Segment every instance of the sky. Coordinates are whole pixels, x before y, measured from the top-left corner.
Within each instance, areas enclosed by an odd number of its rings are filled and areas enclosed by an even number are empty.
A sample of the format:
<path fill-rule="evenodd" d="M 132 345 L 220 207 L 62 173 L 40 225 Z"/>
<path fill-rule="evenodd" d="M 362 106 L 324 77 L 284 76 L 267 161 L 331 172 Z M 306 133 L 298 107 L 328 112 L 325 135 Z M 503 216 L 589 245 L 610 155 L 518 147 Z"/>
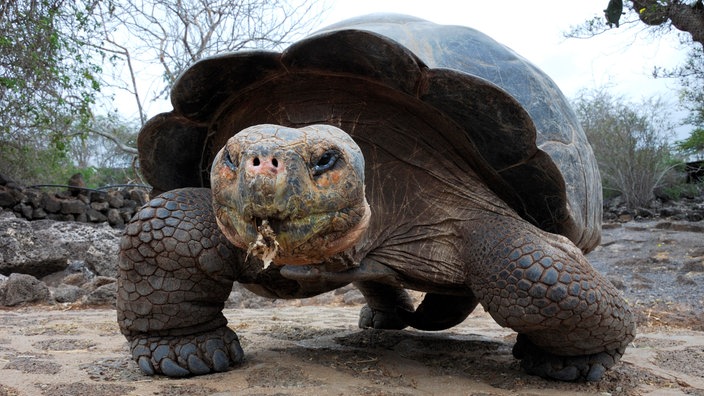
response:
<path fill-rule="evenodd" d="M 604 0 L 566 1 L 562 0 L 505 0 L 501 1 L 475 0 L 338 0 L 333 2 L 320 26 L 324 26 L 355 16 L 378 12 L 392 12 L 413 15 L 436 23 L 469 26 L 485 33 L 535 64 L 550 76 L 568 98 L 574 98 L 579 90 L 606 87 L 616 95 L 622 95 L 626 101 L 639 102 L 644 98 L 657 96 L 668 102 L 673 110 L 673 121 L 679 123 L 688 113 L 678 109 L 679 82 L 674 79 L 656 79 L 651 75 L 655 67 L 672 68 L 681 64 L 686 58 L 687 48 L 682 46 L 675 31 L 662 38 L 655 38 L 645 30 L 645 25 L 639 22 L 630 28 L 623 26 L 612 29 L 601 35 L 587 39 L 564 38 L 564 34 L 573 26 L 579 25 L 595 16 L 602 17 L 608 1 Z M 675 129 L 675 139 L 685 139 L 691 131 L 690 126 Z"/>
<path fill-rule="evenodd" d="M 616 28 L 602 35 L 588 39 L 566 39 L 563 34 L 573 25 L 577 25 L 595 16 L 603 16 L 603 10 L 609 1 L 603 0 L 596 1 L 522 0 L 488 1 L 466 0 L 462 1 L 436 0 L 359 0 L 351 1 L 337 0 L 332 6 L 322 22 L 322 26 L 354 16 L 377 12 L 393 12 L 413 15 L 437 23 L 469 26 L 481 31 L 507 46 L 537 65 L 553 78 L 568 97 L 573 97 L 580 88 L 593 88 L 608 84 L 616 90 L 635 98 L 659 94 L 676 95 L 677 81 L 652 79 L 653 66 L 673 67 L 680 63 L 686 55 L 686 50 L 680 47 L 679 42 L 674 34 L 664 39 L 654 39 L 642 30 L 643 25 L 634 29 Z"/>
<path fill-rule="evenodd" d="M 645 25 L 639 23 L 631 28 L 621 27 L 589 39 L 565 39 L 564 34 L 570 28 L 596 16 L 602 17 L 608 0 L 565 1 L 561 0 L 506 0 L 500 1 L 470 0 L 327 0 L 329 7 L 319 22 L 319 28 L 353 17 L 378 12 L 390 12 L 408 14 L 437 23 L 469 26 L 481 31 L 507 46 L 535 64 L 553 79 L 568 98 L 574 98 L 580 89 L 589 89 L 606 86 L 612 93 L 623 96 L 625 100 L 638 102 L 643 98 L 659 96 L 676 108 L 679 85 L 677 80 L 653 79 L 652 72 L 654 67 L 674 67 L 682 63 L 686 56 L 687 49 L 680 45 L 677 36 L 674 32 L 662 38 L 654 38 L 645 31 Z M 148 110 L 150 117 L 161 111 L 168 111 L 171 107 L 166 103 L 157 103 L 150 106 Z M 692 128 L 684 127 L 677 130 L 677 139 L 686 138 Z M 687 114 L 682 111 L 674 114 L 674 120 L 678 121 Z"/>

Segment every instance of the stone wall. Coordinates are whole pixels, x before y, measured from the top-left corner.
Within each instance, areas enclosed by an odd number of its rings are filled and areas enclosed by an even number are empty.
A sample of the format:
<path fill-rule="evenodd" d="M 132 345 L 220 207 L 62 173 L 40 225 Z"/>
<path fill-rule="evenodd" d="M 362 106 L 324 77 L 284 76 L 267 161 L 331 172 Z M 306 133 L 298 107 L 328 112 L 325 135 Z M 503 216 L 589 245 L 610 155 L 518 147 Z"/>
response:
<path fill-rule="evenodd" d="M 620 196 L 615 198 L 605 200 L 603 218 L 604 222 L 627 222 L 635 220 L 667 219 L 674 221 L 681 221 L 698 222 L 704 220 L 704 194 L 691 197 L 684 197 L 679 200 L 674 201 L 663 199 L 654 199 L 645 207 L 641 207 L 634 209 L 628 208 Z"/>
<path fill-rule="evenodd" d="M 119 242 L 122 230 L 111 227 L 105 222 L 97 224 L 61 221 L 43 220 L 30 221 L 18 217 L 12 212 L 2 210 L 0 214 L 0 306 L 15 306 L 27 303 L 66 303 L 81 302 L 88 305 L 114 305 L 118 264 Z"/>
<path fill-rule="evenodd" d="M 133 187 L 107 190 L 74 189 L 57 192 L 51 191 L 57 189 L 33 188 L 26 188 L 0 176 L 0 208 L 4 211 L 12 211 L 18 217 L 30 220 L 39 220 L 76 221 L 86 223 L 107 223 L 114 227 L 122 227 L 148 199 L 148 195 L 145 189 Z"/>

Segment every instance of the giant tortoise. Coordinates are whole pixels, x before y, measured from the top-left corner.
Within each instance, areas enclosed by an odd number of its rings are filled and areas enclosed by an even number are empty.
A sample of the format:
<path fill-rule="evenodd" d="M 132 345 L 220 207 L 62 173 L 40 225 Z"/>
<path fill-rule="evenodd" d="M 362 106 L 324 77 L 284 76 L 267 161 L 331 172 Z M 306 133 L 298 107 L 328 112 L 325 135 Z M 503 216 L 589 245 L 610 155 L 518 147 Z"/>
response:
<path fill-rule="evenodd" d="M 306 298 L 353 283 L 367 299 L 358 323 L 361 328 L 442 330 L 461 323 L 479 303 L 498 323 L 519 333 L 513 353 L 527 373 L 563 380 L 597 380 L 618 361 L 635 333 L 634 319 L 627 304 L 608 280 L 594 270 L 583 256 L 600 241 L 601 185 L 592 151 L 564 96 L 546 75 L 514 52 L 472 28 L 438 25 L 412 17 L 385 14 L 355 18 L 330 27 L 288 47 L 283 53 L 258 51 L 225 54 L 199 61 L 182 74 L 171 92 L 173 111 L 155 116 L 141 130 L 138 143 L 143 174 L 160 194 L 145 205 L 128 225 L 121 243 L 117 309 L 120 329 L 130 342 L 132 355 L 144 373 L 179 377 L 225 370 L 243 360 L 243 350 L 221 311 L 235 281 L 257 294 L 274 298 Z M 416 308 L 406 289 L 425 292 L 423 300 Z"/>

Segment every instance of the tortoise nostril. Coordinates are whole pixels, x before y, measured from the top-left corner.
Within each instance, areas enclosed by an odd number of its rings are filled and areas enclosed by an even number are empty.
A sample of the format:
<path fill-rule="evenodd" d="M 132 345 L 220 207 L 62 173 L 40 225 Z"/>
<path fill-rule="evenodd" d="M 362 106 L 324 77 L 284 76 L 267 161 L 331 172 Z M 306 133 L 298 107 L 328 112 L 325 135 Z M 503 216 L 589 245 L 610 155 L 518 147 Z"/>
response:
<path fill-rule="evenodd" d="M 258 157 L 255 157 L 253 160 L 253 166 L 258 166 L 260 165 L 260 161 Z"/>
<path fill-rule="evenodd" d="M 273 158 L 272 161 L 273 168 L 274 166 L 275 168 L 278 167 L 278 162 L 276 158 Z"/>

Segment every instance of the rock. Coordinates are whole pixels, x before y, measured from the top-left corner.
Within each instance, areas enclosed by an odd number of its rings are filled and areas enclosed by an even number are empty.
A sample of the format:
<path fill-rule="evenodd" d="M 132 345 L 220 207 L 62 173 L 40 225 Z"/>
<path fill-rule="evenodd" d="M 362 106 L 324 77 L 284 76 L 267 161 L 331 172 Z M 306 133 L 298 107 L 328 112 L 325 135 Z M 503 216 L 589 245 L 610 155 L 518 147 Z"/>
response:
<path fill-rule="evenodd" d="M 637 218 L 651 218 L 655 216 L 655 214 L 652 210 L 645 208 L 638 208 L 635 210 L 635 214 Z"/>
<path fill-rule="evenodd" d="M 110 207 L 118 209 L 122 207 L 124 204 L 124 199 L 122 193 L 118 191 L 110 191 L 107 195 L 107 200 L 110 206 Z"/>
<path fill-rule="evenodd" d="M 82 274 L 88 279 L 92 279 L 97 275 L 90 269 L 89 269 L 84 260 L 74 260 L 69 262 L 69 265 L 65 271 L 69 274 Z"/>
<path fill-rule="evenodd" d="M 704 233 L 704 225 L 686 223 L 670 222 L 661 222 L 655 225 L 655 229 L 669 230 L 683 232 L 693 232 Z"/>
<path fill-rule="evenodd" d="M 97 211 L 106 211 L 110 208 L 109 203 L 108 203 L 104 201 L 96 202 L 95 201 L 90 203 L 91 208 Z"/>
<path fill-rule="evenodd" d="M 66 214 L 80 214 L 86 212 L 86 204 L 79 200 L 62 200 L 61 203 L 61 213 Z"/>
<path fill-rule="evenodd" d="M 8 184 L 9 183 L 14 183 L 12 179 L 5 175 L 0 173 L 0 186 L 3 186 Z"/>
<path fill-rule="evenodd" d="M 689 252 L 689 256 L 692 257 L 696 258 L 697 257 L 704 257 L 704 247 L 696 247 L 698 248 L 694 248 Z"/>
<path fill-rule="evenodd" d="M 659 213 L 661 217 L 671 217 L 673 216 L 682 214 L 682 210 L 680 208 L 674 207 L 662 207 L 664 208 L 660 209 Z"/>
<path fill-rule="evenodd" d="M 38 220 L 47 218 L 47 214 L 45 210 L 43 208 L 39 207 L 40 208 L 35 208 L 32 213 L 32 219 L 34 220 Z"/>
<path fill-rule="evenodd" d="M 107 202 L 107 195 L 108 195 L 106 191 L 98 191 L 94 190 L 89 192 L 89 198 L 92 203 L 103 203 Z"/>
<path fill-rule="evenodd" d="M 81 201 L 87 206 L 89 206 L 91 202 L 89 196 L 85 194 L 81 194 L 76 197 L 76 198 Z"/>
<path fill-rule="evenodd" d="M 225 306 L 227 308 L 240 308 L 241 304 L 243 300 L 243 294 L 240 290 L 236 290 L 233 286 L 233 290 L 230 293 L 227 300 L 226 299 Z"/>
<path fill-rule="evenodd" d="M 614 276 L 610 276 L 606 278 L 614 285 L 614 287 L 620 290 L 626 290 L 627 287 L 622 278 Z"/>
<path fill-rule="evenodd" d="M 98 223 L 106 222 L 117 228 L 122 228 L 131 218 L 134 214 L 149 198 L 147 192 L 140 188 L 133 188 L 121 191 L 88 191 L 78 189 L 78 185 L 71 187 L 67 190 L 54 193 L 48 193 L 35 188 L 31 189 L 9 184 L 0 186 L 0 206 L 15 213 L 19 217 L 31 220 L 48 219 L 58 221 L 72 221 Z"/>
<path fill-rule="evenodd" d="M 8 275 L 12 273 L 20 273 L 29 274 L 39 277 L 62 270 L 66 267 L 68 253 L 64 247 L 55 245 L 51 242 L 57 239 L 47 239 L 38 235 L 31 223 L 23 219 L 14 218 L 0 218 L 0 273 Z"/>
<path fill-rule="evenodd" d="M 75 221 L 75 217 L 73 215 L 67 214 L 54 214 L 52 213 L 47 215 L 47 218 L 51 220 L 58 221 Z"/>
<path fill-rule="evenodd" d="M 15 189 L 5 186 L 0 186 L 0 207 L 12 207 L 19 203 L 22 199 L 22 193 Z"/>
<path fill-rule="evenodd" d="M 99 276 L 104 276 L 113 278 L 117 277 L 118 260 L 119 250 L 119 244 L 114 240 L 98 240 L 93 242 L 86 252 L 85 261 L 89 269 Z"/>
<path fill-rule="evenodd" d="M 42 201 L 41 205 L 47 212 L 52 213 L 58 213 L 61 209 L 61 202 L 56 196 L 47 194 L 42 196 Z"/>
<path fill-rule="evenodd" d="M 47 286 L 56 288 L 63 284 L 77 286 L 81 286 L 89 280 L 95 278 L 95 273 L 87 267 L 87 265 L 84 260 L 72 260 L 63 271 L 53 273 L 43 277 L 41 279 Z"/>
<path fill-rule="evenodd" d="M 92 292 L 103 286 L 116 282 L 116 278 L 107 277 L 105 276 L 97 276 L 89 282 L 82 287 L 88 292 Z"/>
<path fill-rule="evenodd" d="M 125 206 L 125 207 L 119 209 L 119 213 L 124 223 L 128 223 L 131 219 L 135 213 L 135 208 L 133 208 Z M 129 201 L 132 202 L 134 201 Z"/>
<path fill-rule="evenodd" d="M 652 199 L 647 203 L 647 207 L 650 209 L 656 209 L 654 210 L 661 209 L 663 206 L 663 202 L 659 199 L 655 198 L 657 199 Z"/>
<path fill-rule="evenodd" d="M 634 220 L 634 216 L 632 214 L 628 213 L 626 213 L 618 215 L 618 221 L 621 222 L 629 222 Z"/>
<path fill-rule="evenodd" d="M 687 273 L 693 272 L 696 273 L 704 273 L 704 259 L 692 259 L 684 262 L 680 272 Z"/>
<path fill-rule="evenodd" d="M 235 282 L 226 303 L 227 306 L 233 308 L 253 308 L 270 307 L 274 305 L 274 300 L 259 296 L 247 290 L 239 283 Z"/>
<path fill-rule="evenodd" d="M 42 194 L 40 192 L 33 190 L 25 190 L 22 202 L 27 204 L 33 207 L 33 208 L 37 208 L 41 207 L 42 198 Z"/>
<path fill-rule="evenodd" d="M 46 285 L 33 276 L 25 274 L 19 274 L 15 273 L 10 275 L 6 281 L 0 283 L 0 305 L 7 306 L 14 306 L 31 303 L 44 303 L 49 301 L 50 295 L 50 291 Z"/>
<path fill-rule="evenodd" d="M 115 306 L 116 302 L 117 290 L 117 284 L 115 278 L 109 283 L 100 285 L 92 291 L 83 297 L 82 303 L 86 305 L 104 305 Z M 100 284 L 98 283 L 94 283 L 93 285 Z"/>
<path fill-rule="evenodd" d="M 123 226 L 125 223 L 124 218 L 120 215 L 120 210 L 113 208 L 112 208 L 108 210 L 107 215 L 107 220 L 110 225 L 114 227 L 116 227 Z"/>
<path fill-rule="evenodd" d="M 691 274 L 679 274 L 676 279 L 679 285 L 686 286 L 695 286 L 698 284 L 697 283 L 693 278 Z"/>
<path fill-rule="evenodd" d="M 355 289 L 354 289 L 347 292 L 342 296 L 343 302 L 344 304 L 349 305 L 360 304 L 364 304 L 366 301 L 364 297 L 359 290 Z"/>
<path fill-rule="evenodd" d="M 137 201 L 130 200 L 125 202 L 123 206 L 120 210 L 122 212 L 128 211 L 132 213 L 136 212 L 136 211 L 144 205 L 138 205 Z"/>
<path fill-rule="evenodd" d="M 68 190 L 71 195 L 77 196 L 85 191 L 82 189 L 85 188 L 85 182 L 81 173 L 76 173 L 69 178 L 68 183 L 69 188 Z M 71 188 L 76 187 L 78 188 Z"/>
<path fill-rule="evenodd" d="M 31 219 L 32 219 L 33 211 L 34 211 L 31 205 L 30 205 L 23 203 L 19 204 L 19 210 L 15 210 L 20 212 L 24 218 Z"/>
<path fill-rule="evenodd" d="M 53 299 L 58 303 L 70 303 L 78 301 L 82 297 L 86 295 L 86 291 L 79 287 L 72 285 L 68 285 L 62 284 L 52 290 Z"/>
<path fill-rule="evenodd" d="M 132 201 L 136 202 L 137 206 L 140 207 L 147 203 L 149 200 L 149 196 L 146 191 L 145 191 L 141 189 L 133 189 L 129 191 L 129 197 Z"/>
<path fill-rule="evenodd" d="M 674 231 L 685 232 L 704 233 L 704 225 L 695 224 L 687 223 L 673 223 L 671 229 Z"/>
<path fill-rule="evenodd" d="M 0 219 L 0 273 L 7 275 L 11 273 L 23 273 L 41 277 L 56 272 L 64 271 L 72 261 L 86 261 L 91 270 L 112 276 L 116 275 L 118 243 L 121 231 L 110 228 L 106 223 L 98 225 L 69 222 L 56 222 L 48 220 L 29 221 L 3 215 Z"/>
<path fill-rule="evenodd" d="M 107 219 L 107 217 L 99 211 L 92 207 L 87 210 L 86 214 L 87 216 L 87 220 L 94 223 L 105 222 Z"/>
<path fill-rule="evenodd" d="M 704 220 L 704 215 L 701 214 L 703 213 L 697 212 L 688 212 L 686 216 L 687 221 L 694 222 L 698 222 Z"/>
<path fill-rule="evenodd" d="M 63 284 L 77 286 L 81 286 L 86 283 L 88 279 L 84 273 L 75 273 L 67 275 L 61 280 Z"/>

